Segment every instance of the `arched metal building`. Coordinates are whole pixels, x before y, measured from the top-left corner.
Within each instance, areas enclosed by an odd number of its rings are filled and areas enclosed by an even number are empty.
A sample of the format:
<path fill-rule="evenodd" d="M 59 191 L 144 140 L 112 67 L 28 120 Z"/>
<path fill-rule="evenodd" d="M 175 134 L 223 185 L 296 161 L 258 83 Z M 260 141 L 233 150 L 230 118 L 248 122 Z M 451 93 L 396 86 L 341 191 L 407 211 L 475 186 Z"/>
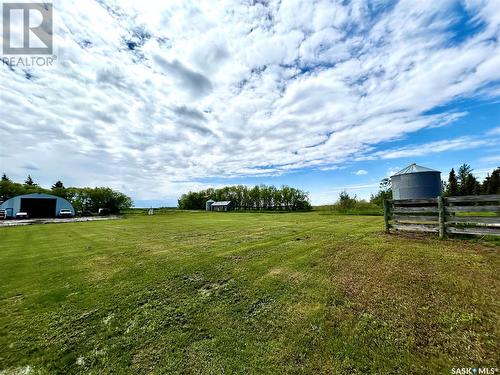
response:
<path fill-rule="evenodd" d="M 391 176 L 391 180 L 393 196 L 394 200 L 407 199 L 436 198 L 442 194 L 442 190 L 440 172 L 432 169 L 420 166 L 414 163 Z"/>
<path fill-rule="evenodd" d="M 66 209 L 71 210 L 73 216 L 76 212 L 70 202 L 63 198 L 43 193 L 34 193 L 32 194 L 27 194 L 14 197 L 7 200 L 0 205 L 0 210 L 5 210 L 7 214 L 7 217 L 14 217 L 19 212 L 26 212 L 30 218 L 49 218 L 57 216 L 61 209 Z"/>

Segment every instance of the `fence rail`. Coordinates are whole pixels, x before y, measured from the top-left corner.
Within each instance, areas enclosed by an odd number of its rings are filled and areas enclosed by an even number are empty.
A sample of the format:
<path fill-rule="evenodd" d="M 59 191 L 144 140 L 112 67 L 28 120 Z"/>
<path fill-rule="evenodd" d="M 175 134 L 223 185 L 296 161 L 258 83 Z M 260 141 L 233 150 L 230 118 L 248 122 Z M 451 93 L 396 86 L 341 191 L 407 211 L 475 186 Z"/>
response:
<path fill-rule="evenodd" d="M 500 195 L 478 195 L 480 196 L 441 197 L 425 199 L 384 200 L 384 220 L 386 233 L 393 231 L 405 231 L 438 233 L 441 238 L 449 234 L 464 234 L 500 236 Z"/>

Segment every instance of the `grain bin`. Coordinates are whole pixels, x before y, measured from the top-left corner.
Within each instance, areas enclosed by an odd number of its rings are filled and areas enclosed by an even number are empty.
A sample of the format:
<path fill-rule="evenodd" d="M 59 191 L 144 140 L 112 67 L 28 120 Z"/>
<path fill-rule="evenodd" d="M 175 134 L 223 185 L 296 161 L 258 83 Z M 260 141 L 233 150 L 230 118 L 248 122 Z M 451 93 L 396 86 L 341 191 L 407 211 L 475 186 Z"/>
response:
<path fill-rule="evenodd" d="M 397 200 L 404 199 L 411 199 L 434 198 L 440 196 L 442 192 L 440 172 L 426 167 L 419 166 L 414 163 L 403 169 L 392 176 L 391 177 L 392 190 L 393 194 L 393 199 Z"/>
<path fill-rule="evenodd" d="M 215 201 L 210 199 L 210 201 L 209 199 L 206 203 L 206 211 L 211 211 L 211 207 L 214 202 L 215 204 Z"/>

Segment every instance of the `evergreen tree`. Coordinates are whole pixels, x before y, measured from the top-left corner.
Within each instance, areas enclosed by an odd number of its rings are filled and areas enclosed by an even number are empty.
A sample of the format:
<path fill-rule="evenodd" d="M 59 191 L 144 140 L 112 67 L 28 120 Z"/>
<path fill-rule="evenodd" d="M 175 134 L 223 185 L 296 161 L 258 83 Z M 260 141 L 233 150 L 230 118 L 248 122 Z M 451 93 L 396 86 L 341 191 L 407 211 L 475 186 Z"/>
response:
<path fill-rule="evenodd" d="M 481 193 L 481 183 L 474 178 L 474 183 L 472 191 L 472 194 L 476 195 L 480 195 Z"/>
<path fill-rule="evenodd" d="M 458 183 L 456 175 L 454 169 L 452 168 L 449 174 L 447 189 L 447 195 L 450 196 L 457 196 L 458 194 Z"/>
<path fill-rule="evenodd" d="M 465 182 L 462 188 L 462 195 L 472 195 L 479 194 L 480 190 L 480 186 L 479 183 L 472 173 L 470 173 L 465 177 Z"/>
<path fill-rule="evenodd" d="M 490 189 L 491 177 L 489 173 L 488 173 L 486 177 L 481 186 L 481 193 L 484 194 L 489 194 Z"/>
<path fill-rule="evenodd" d="M 458 181 L 458 191 L 459 195 L 471 195 L 474 186 L 473 181 L 469 176 L 472 176 L 472 172 L 473 170 L 470 165 L 465 163 L 459 167 L 457 179 Z"/>
<path fill-rule="evenodd" d="M 35 186 L 38 184 L 35 184 L 31 176 L 29 174 L 25 182 L 25 185 L 30 186 Z"/>
<path fill-rule="evenodd" d="M 7 177 L 8 176 L 4 173 L 3 173 L 1 179 L 1 181 L 8 182 L 12 181 Z"/>
<path fill-rule="evenodd" d="M 483 185 L 483 191 L 487 194 L 500 194 L 500 168 L 497 168 L 490 174 L 488 182 L 485 187 L 486 179 L 484 184 Z"/>
<path fill-rule="evenodd" d="M 63 198 L 68 199 L 70 198 L 69 193 L 70 193 L 69 189 L 66 189 L 63 183 L 59 180 L 56 183 L 51 186 L 51 191 L 53 195 L 59 196 Z"/>
<path fill-rule="evenodd" d="M 52 190 L 59 189 L 63 189 L 65 188 L 63 184 L 59 179 L 55 184 L 53 184 L 51 188 Z"/>

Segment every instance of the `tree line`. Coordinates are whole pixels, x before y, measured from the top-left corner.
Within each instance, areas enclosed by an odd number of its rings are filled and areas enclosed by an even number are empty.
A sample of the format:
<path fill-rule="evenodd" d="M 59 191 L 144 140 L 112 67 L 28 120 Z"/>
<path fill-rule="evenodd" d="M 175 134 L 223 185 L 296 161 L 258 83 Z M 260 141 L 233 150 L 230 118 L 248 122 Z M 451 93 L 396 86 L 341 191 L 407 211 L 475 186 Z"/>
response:
<path fill-rule="evenodd" d="M 0 201 L 5 201 L 13 197 L 20 195 L 34 193 L 43 193 L 50 194 L 64 198 L 71 202 L 75 210 L 85 213 L 96 213 L 101 208 L 109 209 L 110 213 L 117 213 L 125 209 L 132 207 L 132 199 L 124 194 L 107 187 L 94 187 L 96 188 L 85 187 L 81 188 L 77 187 L 65 187 L 62 181 L 58 181 L 52 185 L 50 189 L 43 188 L 33 181 L 32 177 L 29 174 L 24 183 L 20 183 L 14 182 L 4 173 L 1 178 L 0 183 Z"/>
<path fill-rule="evenodd" d="M 241 185 L 229 186 L 218 189 L 211 188 L 197 192 L 189 192 L 182 195 L 178 202 L 179 209 L 196 210 L 205 209 L 206 201 L 210 199 L 217 201 L 233 201 L 237 210 L 280 210 L 289 211 L 310 210 L 311 206 L 307 192 L 288 186 L 283 186 L 277 189 L 275 186 L 259 185 L 249 187 Z"/>
<path fill-rule="evenodd" d="M 458 173 L 452 168 L 448 176 L 448 181 L 443 183 L 443 191 L 445 196 L 460 196 L 469 195 L 492 194 L 500 194 L 500 168 L 496 168 L 490 173 L 486 177 L 482 182 L 478 181 L 476 177 L 472 174 L 473 170 L 469 164 L 463 164 L 458 169 Z"/>

